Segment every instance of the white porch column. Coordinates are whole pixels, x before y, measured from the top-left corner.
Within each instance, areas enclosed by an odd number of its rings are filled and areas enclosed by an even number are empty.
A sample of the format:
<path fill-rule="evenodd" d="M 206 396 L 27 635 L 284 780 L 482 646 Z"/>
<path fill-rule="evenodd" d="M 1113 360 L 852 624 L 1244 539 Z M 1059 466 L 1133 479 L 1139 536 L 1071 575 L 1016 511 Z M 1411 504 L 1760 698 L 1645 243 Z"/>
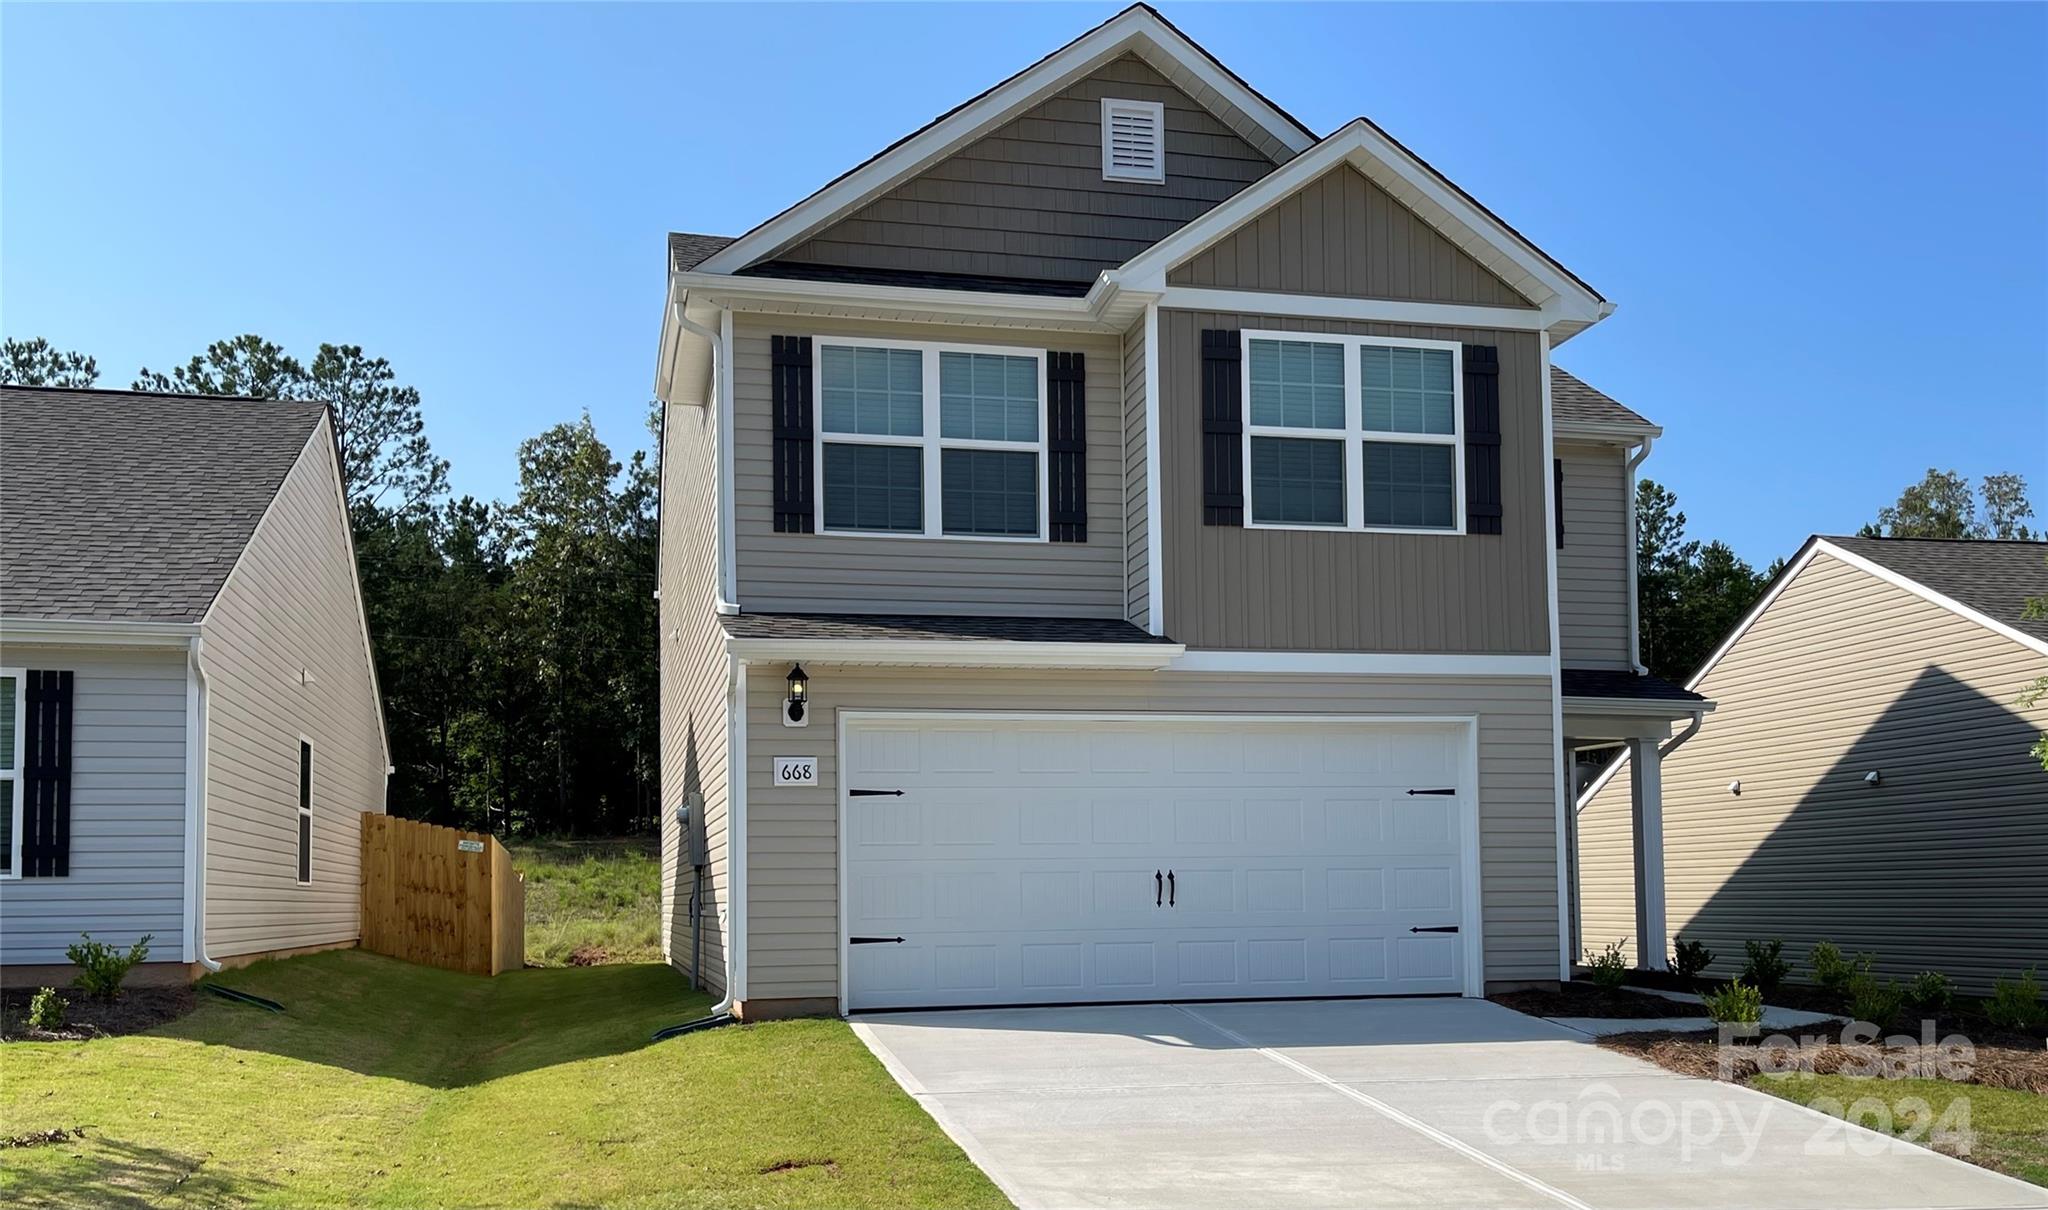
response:
<path fill-rule="evenodd" d="M 1640 967 L 1658 970 L 1668 969 L 1669 938 L 1667 934 L 1664 847 L 1661 813 L 1661 778 L 1659 742 L 1656 738 L 1634 738 L 1627 741 L 1630 775 L 1637 960 Z"/>

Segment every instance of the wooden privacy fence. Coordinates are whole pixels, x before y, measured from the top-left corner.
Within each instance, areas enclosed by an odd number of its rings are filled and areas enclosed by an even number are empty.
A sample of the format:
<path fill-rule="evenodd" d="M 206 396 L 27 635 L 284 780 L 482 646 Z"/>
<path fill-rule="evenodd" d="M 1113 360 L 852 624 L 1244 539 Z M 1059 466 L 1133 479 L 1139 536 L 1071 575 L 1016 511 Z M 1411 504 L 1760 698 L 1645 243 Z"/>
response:
<path fill-rule="evenodd" d="M 361 893 L 361 948 L 407 961 L 475 974 L 492 975 L 524 965 L 524 886 L 505 849 L 492 837 L 366 811 L 362 817 Z"/>

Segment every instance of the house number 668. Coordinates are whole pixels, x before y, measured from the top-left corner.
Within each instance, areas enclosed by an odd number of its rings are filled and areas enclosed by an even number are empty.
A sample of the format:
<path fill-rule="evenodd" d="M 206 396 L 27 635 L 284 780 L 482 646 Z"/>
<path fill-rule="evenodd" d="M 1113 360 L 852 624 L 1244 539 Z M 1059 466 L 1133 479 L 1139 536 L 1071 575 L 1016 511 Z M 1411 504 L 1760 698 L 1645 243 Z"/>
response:
<path fill-rule="evenodd" d="M 818 784 L 817 761 L 815 757 L 774 757 L 774 784 L 786 786 L 814 786 Z"/>

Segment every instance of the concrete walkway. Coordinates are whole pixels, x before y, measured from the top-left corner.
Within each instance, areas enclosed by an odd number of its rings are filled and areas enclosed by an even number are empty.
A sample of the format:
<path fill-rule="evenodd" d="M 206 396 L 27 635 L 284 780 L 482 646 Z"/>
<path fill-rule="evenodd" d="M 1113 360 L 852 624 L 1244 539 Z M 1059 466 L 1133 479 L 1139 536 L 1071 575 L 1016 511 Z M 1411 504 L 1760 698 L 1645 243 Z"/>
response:
<path fill-rule="evenodd" d="M 2048 1206 L 2048 1192 L 1834 1120 L 1746 1088 L 1682 1077 L 1590 1044 L 1583 1036 L 1482 1000 L 1417 999 L 946 1011 L 859 1016 L 853 1027 L 900 1082 L 1020 1207 L 1250 1207 L 1430 1206 L 1677 1210 Z"/>

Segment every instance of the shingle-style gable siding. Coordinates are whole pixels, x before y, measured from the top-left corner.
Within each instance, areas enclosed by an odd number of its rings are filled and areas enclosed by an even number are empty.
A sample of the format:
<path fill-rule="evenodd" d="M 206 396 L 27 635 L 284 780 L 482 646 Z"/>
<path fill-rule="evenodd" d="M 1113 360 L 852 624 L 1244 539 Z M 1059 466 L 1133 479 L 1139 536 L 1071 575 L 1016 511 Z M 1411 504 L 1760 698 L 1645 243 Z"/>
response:
<path fill-rule="evenodd" d="M 1529 302 L 1376 184 L 1350 166 L 1338 166 L 1169 273 L 1173 285 L 1528 308 Z"/>
<path fill-rule="evenodd" d="M 2048 955 L 2048 778 L 2027 749 L 2048 724 L 2048 703 L 2022 711 L 2013 702 L 2033 677 L 2048 674 L 2048 656 L 1823 553 L 1802 569 L 1697 687 L 1718 703 L 1699 734 L 1665 760 L 1662 779 L 1669 925 L 1683 936 L 1704 941 L 1717 955 L 1716 974 L 1738 969 L 1745 939 L 1782 937 L 1797 964 L 1819 939 L 1874 953 L 1879 974 L 1902 978 L 1932 968 L 1976 993 Z M 1634 934 L 1629 818 L 1629 770 L 1626 764 L 1579 812 L 1582 937 L 1593 950 Z M 1877 787 L 1863 781 L 1873 769 L 1883 776 Z"/>
<path fill-rule="evenodd" d="M 778 262 L 1086 282 L 1127 260 L 1269 172 L 1287 152 L 1267 135 L 1264 151 L 1136 55 L 1116 59 L 780 256 Z M 1167 177 L 1164 185 L 1103 180 L 1101 169 L 1100 102 L 1105 97 L 1158 102 L 1165 106 Z"/>

